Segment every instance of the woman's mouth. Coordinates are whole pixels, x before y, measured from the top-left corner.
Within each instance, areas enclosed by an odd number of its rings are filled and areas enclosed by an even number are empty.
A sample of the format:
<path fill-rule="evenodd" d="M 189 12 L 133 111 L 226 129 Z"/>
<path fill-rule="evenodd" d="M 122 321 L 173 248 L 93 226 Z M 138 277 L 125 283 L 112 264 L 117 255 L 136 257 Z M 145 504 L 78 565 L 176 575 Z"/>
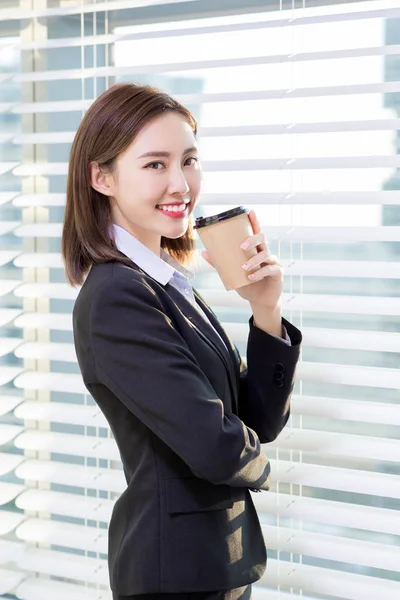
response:
<path fill-rule="evenodd" d="M 167 216 L 173 218 L 182 218 L 188 215 L 188 210 L 189 204 L 183 203 L 179 205 L 175 204 L 170 205 L 166 204 L 161 205 L 157 205 L 156 208 Z"/>

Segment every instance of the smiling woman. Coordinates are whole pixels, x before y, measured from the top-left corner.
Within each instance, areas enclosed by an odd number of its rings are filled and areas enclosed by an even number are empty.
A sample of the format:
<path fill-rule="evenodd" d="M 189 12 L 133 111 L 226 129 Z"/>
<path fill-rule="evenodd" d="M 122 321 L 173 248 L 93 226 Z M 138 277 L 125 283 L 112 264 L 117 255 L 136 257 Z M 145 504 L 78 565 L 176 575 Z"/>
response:
<path fill-rule="evenodd" d="M 250 302 L 253 314 L 250 324 L 248 370 L 242 367 L 241 357 L 211 309 L 190 284 L 191 273 L 184 267 L 193 253 L 192 213 L 199 198 L 202 180 L 196 136 L 196 122 L 188 110 L 155 88 L 127 84 L 112 87 L 89 108 L 73 143 L 68 178 L 66 213 L 62 242 L 67 275 L 73 285 L 85 278 L 73 308 L 73 331 L 76 354 L 85 385 L 109 423 L 123 463 L 127 487 L 115 503 L 109 527 L 108 564 L 114 600 L 251 600 L 251 584 L 261 578 L 266 566 L 266 545 L 249 491 L 269 490 L 270 464 L 260 445 L 275 439 L 287 422 L 294 375 L 302 338 L 299 330 L 280 316 L 281 273 L 247 285 L 242 297 Z M 254 220 L 253 234 L 246 241 L 259 249 L 254 256 L 264 261 L 259 223 Z M 283 370 L 278 378 L 277 365 Z"/>
<path fill-rule="evenodd" d="M 109 89 L 93 103 L 81 123 L 71 148 L 62 244 L 62 248 L 67 278 L 73 285 L 80 285 L 92 264 L 113 259 L 122 261 L 126 260 L 116 248 L 112 233 L 111 223 L 122 226 L 157 255 L 162 247 L 183 264 L 190 264 L 194 251 L 194 237 L 190 218 L 199 196 L 202 180 L 196 140 L 197 124 L 191 113 L 183 106 L 163 92 L 152 87 L 129 84 L 119 84 Z M 161 157 L 163 161 L 153 160 Z"/>

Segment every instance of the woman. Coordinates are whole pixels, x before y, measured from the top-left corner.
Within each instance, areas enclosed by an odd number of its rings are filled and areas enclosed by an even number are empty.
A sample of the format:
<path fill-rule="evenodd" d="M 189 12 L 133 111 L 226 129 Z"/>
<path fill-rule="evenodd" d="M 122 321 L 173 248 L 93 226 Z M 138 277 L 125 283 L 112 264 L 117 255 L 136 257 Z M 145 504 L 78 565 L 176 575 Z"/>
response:
<path fill-rule="evenodd" d="M 109 570 L 114 599 L 143 598 L 150 600 L 247 600 L 251 595 L 251 584 L 261 578 L 266 566 L 266 548 L 249 490 L 269 490 L 269 463 L 259 443 L 273 441 L 286 423 L 302 333 L 281 317 L 282 270 L 277 258 L 269 254 L 255 213 L 250 213 L 254 234 L 246 242 L 259 251 L 251 261 L 250 272 L 261 265 L 253 282 L 237 291 L 252 305 L 248 346 L 248 369 L 241 368 L 240 356 L 209 307 L 190 285 L 188 267 L 194 256 L 192 214 L 200 195 L 201 177 L 195 119 L 187 109 L 158 89 L 122 83 L 110 88 L 91 105 L 79 128 L 71 150 L 62 249 L 68 279 L 72 285 L 83 284 L 73 309 L 74 344 L 85 385 L 107 418 L 120 452 L 128 487 L 115 504 L 109 528 Z"/>

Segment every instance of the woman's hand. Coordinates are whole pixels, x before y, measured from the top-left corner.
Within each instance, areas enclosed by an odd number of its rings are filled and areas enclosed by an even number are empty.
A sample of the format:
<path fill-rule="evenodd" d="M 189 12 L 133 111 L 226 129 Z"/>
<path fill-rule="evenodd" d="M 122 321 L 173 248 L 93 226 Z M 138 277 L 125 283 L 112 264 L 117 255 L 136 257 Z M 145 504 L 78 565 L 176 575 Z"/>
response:
<path fill-rule="evenodd" d="M 277 309 L 280 305 L 283 286 L 283 269 L 279 261 L 278 257 L 270 254 L 267 245 L 264 234 L 262 233 L 260 224 L 254 211 L 250 211 L 249 218 L 253 231 L 254 235 L 243 241 L 242 248 L 247 250 L 253 248 L 257 248 L 258 253 L 247 261 L 248 269 L 244 269 L 250 275 L 254 275 L 249 280 L 250 284 L 237 289 L 236 292 L 243 298 L 249 301 L 251 305 L 258 306 L 273 311 Z M 213 266 L 212 262 L 207 252 L 203 250 L 202 255 L 207 262 Z M 253 270 L 258 267 L 261 267 L 255 271 Z M 245 249 L 244 244 L 248 244 Z"/>

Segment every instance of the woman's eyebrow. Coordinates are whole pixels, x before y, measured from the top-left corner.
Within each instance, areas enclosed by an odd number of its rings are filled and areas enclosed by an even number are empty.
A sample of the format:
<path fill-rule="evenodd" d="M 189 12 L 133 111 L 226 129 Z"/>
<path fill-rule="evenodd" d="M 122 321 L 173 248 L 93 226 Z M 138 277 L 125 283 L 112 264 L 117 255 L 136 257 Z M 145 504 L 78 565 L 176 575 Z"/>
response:
<path fill-rule="evenodd" d="M 152 157 L 166 157 L 166 158 L 170 157 L 171 153 L 164 151 L 151 151 L 145 153 L 138 157 L 139 158 Z M 183 156 L 184 155 L 194 152 L 198 152 L 198 148 L 193 146 L 187 149 L 183 152 Z"/>

